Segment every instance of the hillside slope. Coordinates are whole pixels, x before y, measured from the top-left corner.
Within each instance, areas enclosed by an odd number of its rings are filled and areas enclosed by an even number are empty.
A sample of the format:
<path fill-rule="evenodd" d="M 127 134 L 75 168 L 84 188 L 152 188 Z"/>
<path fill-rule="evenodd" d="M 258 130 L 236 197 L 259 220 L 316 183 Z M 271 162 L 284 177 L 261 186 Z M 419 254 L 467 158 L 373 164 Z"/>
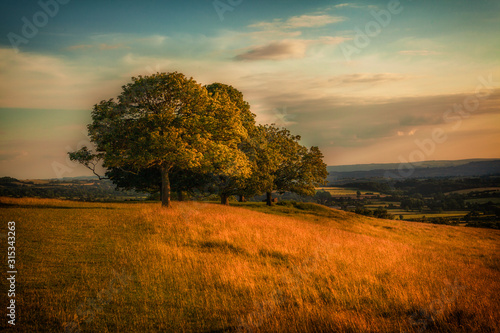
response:
<path fill-rule="evenodd" d="M 498 332 L 500 328 L 500 270 L 499 257 L 500 231 L 453 227 L 374 219 L 339 211 L 318 208 L 310 212 L 280 207 L 272 207 L 279 215 L 253 211 L 243 207 L 223 207 L 219 205 L 199 203 L 175 203 L 172 210 L 162 210 L 158 204 L 99 204 L 53 200 L 0 198 L 2 221 L 16 221 L 18 285 L 16 298 L 18 306 L 17 331 L 120 332 Z M 1 231 L 5 236 L 7 224 L 3 222 Z M 2 297 L 1 307 L 7 306 L 6 297 Z M 7 252 L 2 242 L 2 256 Z M 250 205 L 252 209 L 268 209 Z M 3 320 L 0 328 L 8 326 Z"/>

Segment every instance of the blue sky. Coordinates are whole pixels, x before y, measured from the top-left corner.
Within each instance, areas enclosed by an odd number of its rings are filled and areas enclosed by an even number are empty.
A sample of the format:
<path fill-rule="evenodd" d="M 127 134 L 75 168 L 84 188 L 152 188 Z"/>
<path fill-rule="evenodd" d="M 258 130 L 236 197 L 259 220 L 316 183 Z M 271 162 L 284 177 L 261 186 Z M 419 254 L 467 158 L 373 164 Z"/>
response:
<path fill-rule="evenodd" d="M 5 1 L 1 3 L 0 42 L 0 175 L 22 178 L 52 178 L 87 174 L 85 170 L 67 161 L 66 152 L 86 143 L 85 126 L 90 120 L 91 105 L 118 95 L 122 86 L 133 76 L 178 70 L 204 84 L 219 82 L 230 84 L 242 91 L 260 123 L 275 123 L 301 135 L 303 145 L 319 145 L 329 165 L 469 158 L 500 158 L 500 39 L 496 36 L 500 30 L 500 2 L 492 0 L 394 1 L 251 1 L 247 0 L 133 1 L 110 1 L 42 0 L 38 1 Z"/>

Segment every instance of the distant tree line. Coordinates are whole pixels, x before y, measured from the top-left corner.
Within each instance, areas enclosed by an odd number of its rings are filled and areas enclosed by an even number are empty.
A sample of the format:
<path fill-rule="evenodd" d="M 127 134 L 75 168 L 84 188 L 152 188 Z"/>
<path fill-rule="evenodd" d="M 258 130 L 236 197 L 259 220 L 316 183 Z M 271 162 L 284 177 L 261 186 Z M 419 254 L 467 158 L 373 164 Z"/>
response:
<path fill-rule="evenodd" d="M 43 184 L 37 184 L 31 181 L 23 181 L 8 177 L 0 178 L 0 196 L 15 197 L 59 198 L 86 201 L 104 201 L 127 200 L 139 199 L 145 195 L 134 191 L 116 191 L 115 186 L 109 181 L 94 181 L 92 185 L 84 185 L 90 181 L 81 181 L 75 180 L 62 182 L 55 180 L 49 181 Z"/>

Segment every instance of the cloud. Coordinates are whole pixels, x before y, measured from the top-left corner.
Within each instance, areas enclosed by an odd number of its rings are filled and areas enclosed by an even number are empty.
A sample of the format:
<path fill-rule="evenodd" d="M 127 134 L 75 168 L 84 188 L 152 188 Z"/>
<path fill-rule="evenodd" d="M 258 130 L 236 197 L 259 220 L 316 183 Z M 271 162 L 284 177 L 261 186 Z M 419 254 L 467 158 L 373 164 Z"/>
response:
<path fill-rule="evenodd" d="M 342 37 L 322 36 L 315 40 L 295 39 L 287 39 L 279 41 L 273 41 L 267 44 L 251 47 L 243 53 L 238 54 L 234 59 L 239 60 L 253 61 L 260 60 L 274 60 L 297 59 L 304 58 L 308 47 L 312 45 L 337 45 L 345 41 L 347 38 Z"/>
<path fill-rule="evenodd" d="M 149 42 L 157 45 L 161 45 L 165 43 L 165 42 L 169 40 L 169 37 L 161 35 L 154 35 L 148 37 L 140 38 L 141 41 Z"/>
<path fill-rule="evenodd" d="M 28 154 L 25 152 L 10 152 L 0 151 L 0 161 L 4 161 L 13 160 L 21 156 L 25 156 Z"/>
<path fill-rule="evenodd" d="M 398 53 L 403 55 L 418 56 L 424 56 L 437 55 L 442 54 L 439 52 L 427 50 L 402 50 L 404 51 L 399 51 Z"/>
<path fill-rule="evenodd" d="M 106 50 L 110 50 L 124 48 L 128 48 L 130 47 L 126 47 L 123 43 L 113 45 L 104 43 L 99 43 L 101 44 L 95 45 L 84 44 L 71 46 L 67 48 L 66 49 L 66 50 L 71 51 L 76 51 L 93 49 Z"/>
<path fill-rule="evenodd" d="M 378 7 L 374 5 L 360 5 L 352 3 L 342 3 L 331 7 L 332 9 L 345 8 L 355 8 L 359 9 L 363 8 L 368 9 L 377 9 Z"/>
<path fill-rule="evenodd" d="M 253 24 L 248 27 L 253 28 L 257 28 L 261 30 L 287 30 L 292 29 L 311 28 L 315 28 L 322 27 L 327 25 L 344 21 L 347 20 L 343 17 L 327 15 L 302 15 L 291 17 L 288 20 L 276 19 L 270 22 L 266 22 L 264 21 Z"/>
<path fill-rule="evenodd" d="M 336 148 L 349 147 L 367 147 L 371 144 L 396 141 L 400 138 L 411 145 L 414 139 L 422 140 L 430 136 L 434 128 L 441 128 L 451 131 L 458 121 L 456 113 L 445 119 L 445 113 L 452 108 L 454 104 L 461 104 L 469 96 L 474 93 L 430 95 L 400 97 L 387 94 L 369 96 L 365 90 L 345 91 L 342 86 L 332 85 L 331 80 L 317 78 L 297 77 L 292 74 L 275 74 L 269 73 L 265 75 L 255 75 L 242 78 L 247 86 L 244 88 L 246 96 L 260 96 L 256 103 L 250 100 L 254 111 L 258 116 L 258 121 L 265 123 L 275 122 L 278 116 L 275 109 L 287 111 L 283 116 L 290 130 L 301 135 L 305 144 L 326 147 L 333 141 Z M 490 123 L 498 113 L 498 107 L 500 100 L 500 89 L 491 92 L 487 99 L 482 100 L 477 110 L 467 118 L 462 119 L 462 127 L 454 134 L 459 137 L 466 126 L 475 127 L 474 120 Z M 339 83 L 343 79 L 350 81 L 349 85 L 356 83 L 398 82 L 407 78 L 403 75 L 390 73 L 372 74 L 363 74 L 337 76 L 334 81 Z"/>
<path fill-rule="evenodd" d="M 0 49 L 0 56 L 2 60 L 0 67 L 4 80 L 0 80 L 0 106 L 8 108 L 59 109 L 88 109 L 97 101 L 108 98 L 110 94 L 115 95 L 122 83 L 124 72 L 129 77 L 129 66 L 107 52 L 99 52 L 93 57 L 84 56 L 71 58 L 58 56 L 22 52 L 16 53 L 11 49 Z"/>
<path fill-rule="evenodd" d="M 237 38 L 244 38 L 245 41 L 249 38 L 256 40 L 262 40 L 283 39 L 287 39 L 299 37 L 302 35 L 302 31 L 288 31 L 268 30 L 261 31 L 253 31 L 251 32 L 238 34 Z"/>
<path fill-rule="evenodd" d="M 398 81 L 410 78 L 408 75 L 397 74 L 391 73 L 379 73 L 375 74 L 367 73 L 357 73 L 355 74 L 348 74 L 336 77 L 330 81 L 340 82 L 344 84 L 372 83 L 388 82 L 393 81 Z"/>
<path fill-rule="evenodd" d="M 292 17 L 285 22 L 285 27 L 291 29 L 303 28 L 322 27 L 330 24 L 337 23 L 341 22 L 345 20 L 345 18 L 341 17 L 326 15 L 304 15 Z"/>
<path fill-rule="evenodd" d="M 351 40 L 352 38 L 345 37 L 341 37 L 337 36 L 336 37 L 330 36 L 323 36 L 316 40 L 316 43 L 324 45 L 337 45 L 342 43 L 348 40 Z"/>
<path fill-rule="evenodd" d="M 399 123 L 400 125 L 405 126 L 419 126 L 433 124 L 439 124 L 441 121 L 440 117 L 429 117 L 429 115 L 425 116 L 418 116 L 411 114 L 404 116 L 400 118 Z"/>
<path fill-rule="evenodd" d="M 99 44 L 99 49 L 102 50 L 107 50 L 123 48 L 124 46 L 123 44 L 111 45 L 103 43 Z"/>
<path fill-rule="evenodd" d="M 272 42 L 266 45 L 255 47 L 244 53 L 240 54 L 235 57 L 236 60 L 248 60 L 252 61 L 259 60 L 279 60 L 299 58 L 304 58 L 306 51 L 308 42 L 303 40 L 284 40 L 280 41 Z"/>
<path fill-rule="evenodd" d="M 79 45 L 75 45 L 65 48 L 70 51 L 81 50 L 89 49 L 94 48 L 94 45 L 83 44 Z"/>

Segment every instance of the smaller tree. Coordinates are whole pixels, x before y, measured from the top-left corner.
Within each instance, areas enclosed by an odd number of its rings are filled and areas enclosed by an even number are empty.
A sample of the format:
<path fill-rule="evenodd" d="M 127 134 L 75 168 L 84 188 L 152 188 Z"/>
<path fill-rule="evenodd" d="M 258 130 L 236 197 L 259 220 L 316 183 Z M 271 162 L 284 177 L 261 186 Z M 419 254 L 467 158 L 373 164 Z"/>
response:
<path fill-rule="evenodd" d="M 205 86 L 211 97 L 216 100 L 220 101 L 222 109 L 231 109 L 237 116 L 241 123 L 241 130 L 245 132 L 245 136 L 241 138 L 236 147 L 240 151 L 241 157 L 248 161 L 248 172 L 238 174 L 234 173 L 230 174 L 223 172 L 216 166 L 211 172 L 212 184 L 218 188 L 219 195 L 221 199 L 221 204 L 228 205 L 230 196 L 235 195 L 244 196 L 247 192 L 241 190 L 249 185 L 247 181 L 253 172 L 253 164 L 251 160 L 251 138 L 255 130 L 255 115 L 251 113 L 249 104 L 243 98 L 243 94 L 234 87 L 220 83 L 215 83 Z M 220 134 L 225 134 L 222 128 Z"/>
<path fill-rule="evenodd" d="M 319 190 L 321 191 L 317 191 L 314 197 L 316 201 L 317 202 L 324 205 L 328 205 L 332 200 L 333 199 L 331 193 L 327 191 L 323 190 Z"/>
<path fill-rule="evenodd" d="M 266 194 L 266 201 L 267 205 L 272 205 L 272 192 L 277 191 L 283 193 L 287 191 L 296 193 L 302 195 L 315 195 L 315 187 L 326 183 L 325 179 L 328 175 L 322 154 L 318 147 L 312 147 L 308 149 L 299 144 L 300 136 L 292 135 L 289 130 L 284 128 L 280 129 L 272 125 L 259 126 L 261 146 L 258 148 L 256 163 L 259 173 L 255 181 Z"/>

